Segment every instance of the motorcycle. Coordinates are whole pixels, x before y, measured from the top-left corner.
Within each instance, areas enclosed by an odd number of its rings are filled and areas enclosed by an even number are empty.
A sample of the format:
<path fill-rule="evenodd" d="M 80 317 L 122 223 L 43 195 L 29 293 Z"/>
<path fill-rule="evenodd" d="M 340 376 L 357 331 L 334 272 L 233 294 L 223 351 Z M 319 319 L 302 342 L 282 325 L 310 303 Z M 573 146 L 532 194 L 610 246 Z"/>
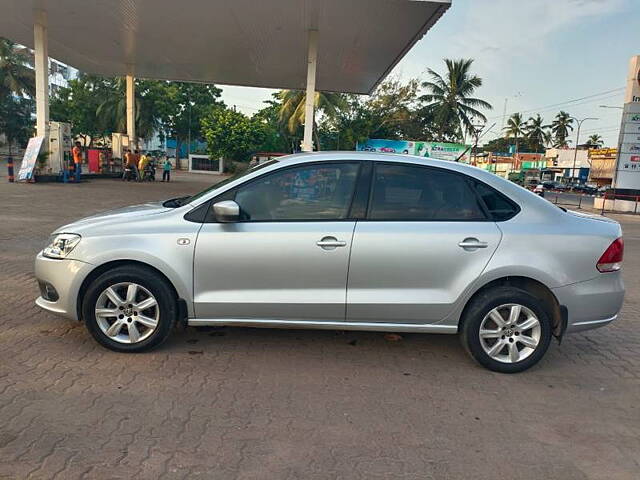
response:
<path fill-rule="evenodd" d="M 122 180 L 125 181 L 137 181 L 137 175 L 135 170 L 130 166 L 125 166 L 124 169 Z"/>
<path fill-rule="evenodd" d="M 156 166 L 151 163 L 150 163 L 145 166 L 143 176 L 143 181 L 151 181 L 155 182 L 156 181 L 155 174 L 155 167 Z"/>

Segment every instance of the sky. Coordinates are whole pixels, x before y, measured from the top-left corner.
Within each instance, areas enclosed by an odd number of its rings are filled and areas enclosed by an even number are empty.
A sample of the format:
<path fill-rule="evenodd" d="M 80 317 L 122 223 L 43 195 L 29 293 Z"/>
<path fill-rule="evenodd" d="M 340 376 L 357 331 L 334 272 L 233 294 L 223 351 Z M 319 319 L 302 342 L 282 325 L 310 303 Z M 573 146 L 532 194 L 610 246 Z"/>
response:
<path fill-rule="evenodd" d="M 493 104 L 493 110 L 485 112 L 489 125 L 497 124 L 483 136 L 484 141 L 500 136 L 506 100 L 507 117 L 514 112 L 522 112 L 524 118 L 540 113 L 548 124 L 561 108 L 579 119 L 592 116 L 598 120 L 586 120 L 581 128 L 580 143 L 595 132 L 603 137 L 606 146 L 616 146 L 621 114 L 621 109 L 601 108 L 600 105 L 622 107 L 629 58 L 640 53 L 640 0 L 452 0 L 452 6 L 439 21 L 398 64 L 391 74 L 405 80 L 413 78 L 428 79 L 427 67 L 444 74 L 443 58 L 474 58 L 473 70 L 484 82 L 474 95 Z M 256 88 L 224 86 L 222 91 L 225 102 L 248 114 L 255 113 L 274 90 Z"/>

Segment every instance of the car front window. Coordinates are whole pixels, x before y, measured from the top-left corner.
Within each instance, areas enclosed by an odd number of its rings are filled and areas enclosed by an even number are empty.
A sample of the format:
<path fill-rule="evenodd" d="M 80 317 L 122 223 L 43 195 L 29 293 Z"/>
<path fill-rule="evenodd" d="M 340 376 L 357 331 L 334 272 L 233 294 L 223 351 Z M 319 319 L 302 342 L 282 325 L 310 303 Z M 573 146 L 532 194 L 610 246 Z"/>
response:
<path fill-rule="evenodd" d="M 292 221 L 339 220 L 346 219 L 349 213 L 358 173 L 358 163 L 324 163 L 298 166 L 271 173 L 257 179 L 238 189 L 235 199 L 241 210 L 241 220 L 246 221 Z"/>
<path fill-rule="evenodd" d="M 269 161 L 265 162 L 254 167 L 235 174 L 221 181 L 194 195 L 189 197 L 185 197 L 182 204 L 191 203 L 205 196 L 209 193 L 234 181 L 244 177 L 257 171 L 272 165 L 279 161 L 274 159 Z"/>

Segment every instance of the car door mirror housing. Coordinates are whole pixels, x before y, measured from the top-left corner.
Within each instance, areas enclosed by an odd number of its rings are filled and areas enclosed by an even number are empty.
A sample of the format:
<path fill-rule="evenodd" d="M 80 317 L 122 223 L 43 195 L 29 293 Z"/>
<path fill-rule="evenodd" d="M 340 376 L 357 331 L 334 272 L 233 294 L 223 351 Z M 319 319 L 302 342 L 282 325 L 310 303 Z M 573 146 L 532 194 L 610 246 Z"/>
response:
<path fill-rule="evenodd" d="M 239 221 L 240 217 L 240 207 L 235 201 L 231 200 L 226 200 L 218 202 L 213 205 L 214 214 L 217 221 L 223 223 L 230 223 Z"/>

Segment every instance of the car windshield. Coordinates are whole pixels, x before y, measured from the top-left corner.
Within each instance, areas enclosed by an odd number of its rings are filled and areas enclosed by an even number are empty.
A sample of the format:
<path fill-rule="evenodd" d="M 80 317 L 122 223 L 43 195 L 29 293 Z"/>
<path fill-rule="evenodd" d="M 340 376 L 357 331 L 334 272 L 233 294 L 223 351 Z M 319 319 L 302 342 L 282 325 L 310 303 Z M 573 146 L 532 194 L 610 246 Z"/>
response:
<path fill-rule="evenodd" d="M 217 183 L 194 195 L 175 198 L 167 200 L 162 205 L 169 208 L 176 208 L 186 204 L 197 200 L 210 192 L 249 174 L 279 162 L 275 159 L 273 159 L 239 173 L 237 173 Z"/>

